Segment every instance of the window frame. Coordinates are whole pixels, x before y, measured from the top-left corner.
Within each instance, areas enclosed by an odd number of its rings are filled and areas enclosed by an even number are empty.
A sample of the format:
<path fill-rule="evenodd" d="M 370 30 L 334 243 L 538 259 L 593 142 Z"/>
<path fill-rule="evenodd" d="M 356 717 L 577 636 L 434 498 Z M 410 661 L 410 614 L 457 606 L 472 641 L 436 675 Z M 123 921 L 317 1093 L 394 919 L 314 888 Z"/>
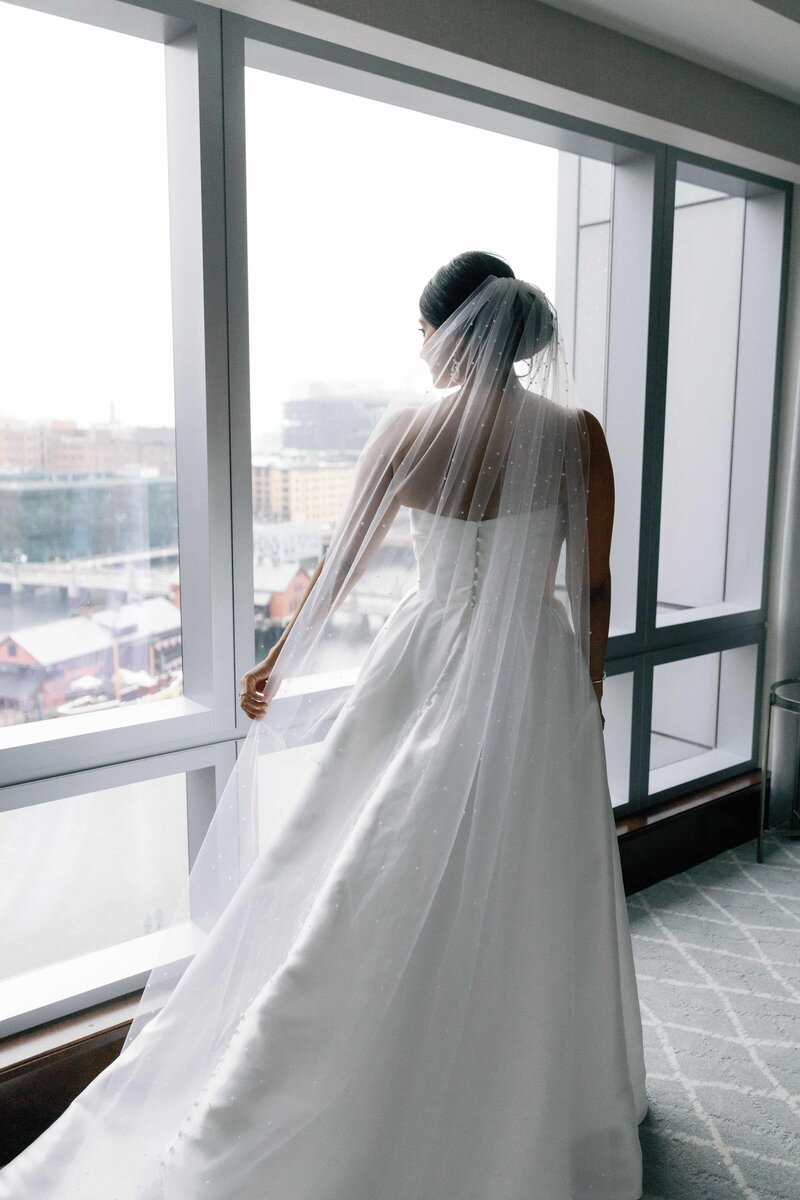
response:
<path fill-rule="evenodd" d="M 644 428 L 635 631 L 609 639 L 608 675 L 633 672 L 633 690 L 629 802 L 615 807 L 615 817 L 654 807 L 676 795 L 738 775 L 757 765 L 763 694 L 764 648 L 774 504 L 768 505 L 760 608 L 671 626 L 655 626 L 675 180 L 678 161 L 783 191 L 785 199 L 778 327 L 768 488 L 774 490 L 781 381 L 785 350 L 792 182 L 552 109 L 281 26 L 184 0 L 9 0 L 24 7 L 164 43 L 167 65 L 175 355 L 176 437 L 185 696 L 127 712 L 112 710 L 1 730 L 0 811 L 92 789 L 101 778 L 109 786 L 186 769 L 206 781 L 188 788 L 189 856 L 193 861 L 250 724 L 238 706 L 238 679 L 253 665 L 253 559 L 244 138 L 244 68 L 254 46 L 273 61 L 312 64 L 320 82 L 336 80 L 347 90 L 368 83 L 374 98 L 436 105 L 436 115 L 475 123 L 574 153 L 616 162 L 649 155 L 653 166 L 649 293 L 644 370 Z M 746 644 L 759 646 L 751 760 L 651 796 L 647 793 L 653 668 L 660 663 Z M 141 986 L 147 973 L 109 981 L 102 991 L 73 992 L 43 1016 L 41 1007 L 19 1017 L 16 1028 L 23 1029 Z M 349 687 L 357 672 L 315 682 L 314 687 Z"/>
<path fill-rule="evenodd" d="M 644 154 L 651 156 L 654 170 L 649 295 L 644 371 L 644 403 L 636 624 L 635 630 L 610 637 L 607 652 L 609 675 L 633 670 L 634 682 L 629 800 L 613 810 L 620 816 L 658 805 L 682 793 L 728 779 L 757 766 L 763 672 L 772 505 L 768 506 L 762 580 L 762 605 L 757 609 L 701 618 L 671 626 L 656 626 L 657 593 L 675 187 L 679 162 L 739 180 L 743 193 L 751 183 L 784 193 L 782 269 L 767 492 L 773 493 L 776 466 L 780 373 L 784 342 L 791 194 L 790 182 L 550 110 L 524 101 L 226 11 L 223 20 L 226 132 L 226 150 L 230 155 L 228 226 L 229 272 L 243 296 L 231 307 L 232 360 L 238 365 L 232 379 L 232 426 L 237 432 L 239 461 L 248 461 L 250 421 L 247 368 L 247 276 L 244 129 L 244 66 L 260 67 L 365 96 L 464 121 L 578 154 L 584 153 L 618 165 Z M 743 639 L 759 646 L 752 757 L 737 767 L 706 773 L 687 783 L 655 793 L 649 793 L 649 756 L 653 669 L 662 658 L 693 657 L 702 645 L 720 651 Z M 252 601 L 252 522 L 246 522 L 242 505 L 234 504 L 237 581 L 237 660 L 245 671 L 251 649 L 245 614 Z M 607 372 L 621 369 L 610 342 Z M 611 305 L 609 326 L 620 319 Z M 612 236 L 612 268 L 618 256 Z"/>
<path fill-rule="evenodd" d="M 188 0 L 130 4 L 123 0 L 11 0 L 19 6 L 165 45 L 173 335 L 177 500 L 182 601 L 181 612 L 183 696 L 155 703 L 74 715 L 65 720 L 44 720 L 0 728 L 1 787 L 116 762 L 122 764 L 133 757 L 236 737 L 237 688 L 232 685 L 233 610 L 229 580 L 232 569 L 230 529 L 231 489 L 227 393 L 228 377 L 223 164 L 219 12 Z M 199 414 L 197 396 L 204 400 Z"/>

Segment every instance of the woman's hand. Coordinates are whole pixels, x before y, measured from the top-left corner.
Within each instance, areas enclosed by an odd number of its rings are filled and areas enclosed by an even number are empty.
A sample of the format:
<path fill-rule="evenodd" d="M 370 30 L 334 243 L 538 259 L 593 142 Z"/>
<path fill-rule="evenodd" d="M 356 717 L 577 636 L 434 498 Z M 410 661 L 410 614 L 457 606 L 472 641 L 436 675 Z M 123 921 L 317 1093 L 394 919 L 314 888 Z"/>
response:
<path fill-rule="evenodd" d="M 253 719 L 261 719 L 266 712 L 268 700 L 266 686 L 278 658 L 272 649 L 262 661 L 257 664 L 242 676 L 240 683 L 240 706 L 245 713 Z"/>
<path fill-rule="evenodd" d="M 600 681 L 592 681 L 592 685 L 594 689 L 598 704 L 601 710 L 601 717 L 602 725 L 604 728 L 605 720 L 602 709 L 603 683 L 601 679 Z"/>

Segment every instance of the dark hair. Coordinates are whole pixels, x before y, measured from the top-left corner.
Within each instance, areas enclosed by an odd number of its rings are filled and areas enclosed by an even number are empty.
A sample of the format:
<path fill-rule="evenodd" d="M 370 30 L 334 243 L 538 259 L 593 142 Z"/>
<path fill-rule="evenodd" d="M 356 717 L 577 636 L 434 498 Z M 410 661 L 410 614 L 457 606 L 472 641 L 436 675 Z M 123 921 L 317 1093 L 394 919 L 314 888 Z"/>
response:
<path fill-rule="evenodd" d="M 436 329 L 489 277 L 516 278 L 513 270 L 505 259 L 487 252 L 469 251 L 458 255 L 446 264 L 439 268 L 423 289 L 419 302 L 420 315 Z"/>

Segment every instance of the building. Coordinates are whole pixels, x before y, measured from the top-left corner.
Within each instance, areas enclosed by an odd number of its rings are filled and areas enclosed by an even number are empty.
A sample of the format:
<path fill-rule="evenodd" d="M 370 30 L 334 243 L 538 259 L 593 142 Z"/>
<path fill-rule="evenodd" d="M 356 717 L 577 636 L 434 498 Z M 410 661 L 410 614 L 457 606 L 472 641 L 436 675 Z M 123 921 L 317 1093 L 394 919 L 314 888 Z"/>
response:
<path fill-rule="evenodd" d="M 360 452 L 387 405 L 400 398 L 397 393 L 363 394 L 354 393 L 346 395 L 327 394 L 287 400 L 283 406 L 282 443 L 284 449 L 354 457 Z"/>
<path fill-rule="evenodd" d="M 134 471 L 169 479 L 175 476 L 175 427 L 150 427 L 128 426 L 113 422 L 83 426 L 72 420 L 61 419 L 42 422 L 32 422 L 19 418 L 5 417 L 0 420 L 0 473 L 28 473 L 45 472 L 49 475 L 63 473 L 121 471 L 129 474 Z"/>
<path fill-rule="evenodd" d="M 114 679 L 115 671 L 124 668 L 131 672 L 147 672 L 155 678 L 164 671 L 166 662 L 180 662 L 181 611 L 165 597 L 149 599 L 17 630 L 0 638 L 0 725 L 26 719 L 52 717 L 60 705 L 81 695 L 86 689 L 73 687 L 75 683 L 87 677 L 98 682 L 110 699 L 119 691 L 119 681 Z"/>
<path fill-rule="evenodd" d="M 255 518 L 253 528 L 254 561 L 257 567 L 265 563 L 281 563 L 309 560 L 318 561 L 324 551 L 330 527 L 328 522 L 295 520 L 291 521 L 261 520 Z"/>
<path fill-rule="evenodd" d="M 46 460 L 46 426 L 42 423 L 34 423 L 10 417 L 0 420 L 0 472 L 9 472 L 22 473 L 42 471 Z"/>
<path fill-rule="evenodd" d="M 177 511 L 175 478 L 151 478 L 118 474 L 110 471 L 76 470 L 62 476 L 31 472 L 23 476 L 0 474 L 0 560 L 14 561 L 23 555 L 31 562 L 47 562 L 177 546 Z"/>
<path fill-rule="evenodd" d="M 291 617 L 300 604 L 310 577 L 308 572 L 297 563 L 282 563 L 274 566 L 270 565 L 257 566 L 254 571 L 255 604 L 257 608 L 263 608 L 270 619 L 285 620 Z"/>
<path fill-rule="evenodd" d="M 310 456 L 295 460 L 281 455 L 281 458 L 254 459 L 252 468 L 254 516 L 262 521 L 316 523 L 332 526 L 342 512 L 352 487 L 354 466 L 352 462 L 339 460 L 325 461 Z"/>

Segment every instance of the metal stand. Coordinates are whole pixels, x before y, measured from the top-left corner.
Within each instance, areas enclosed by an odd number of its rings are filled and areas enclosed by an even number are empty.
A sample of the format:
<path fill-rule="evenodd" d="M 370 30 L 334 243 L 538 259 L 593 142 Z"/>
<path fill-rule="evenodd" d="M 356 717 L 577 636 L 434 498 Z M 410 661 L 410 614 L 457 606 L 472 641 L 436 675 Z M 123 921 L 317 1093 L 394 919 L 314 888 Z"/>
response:
<path fill-rule="evenodd" d="M 777 681 L 771 685 L 767 722 L 766 738 L 762 757 L 758 837 L 757 841 L 757 861 L 763 864 L 763 848 L 766 808 L 766 784 L 772 722 L 772 710 L 776 707 L 792 713 L 800 719 L 800 676 Z M 789 828 L 783 835 L 792 840 L 800 839 L 800 723 L 798 729 L 798 743 L 795 756 L 795 772 L 793 804 Z"/>

